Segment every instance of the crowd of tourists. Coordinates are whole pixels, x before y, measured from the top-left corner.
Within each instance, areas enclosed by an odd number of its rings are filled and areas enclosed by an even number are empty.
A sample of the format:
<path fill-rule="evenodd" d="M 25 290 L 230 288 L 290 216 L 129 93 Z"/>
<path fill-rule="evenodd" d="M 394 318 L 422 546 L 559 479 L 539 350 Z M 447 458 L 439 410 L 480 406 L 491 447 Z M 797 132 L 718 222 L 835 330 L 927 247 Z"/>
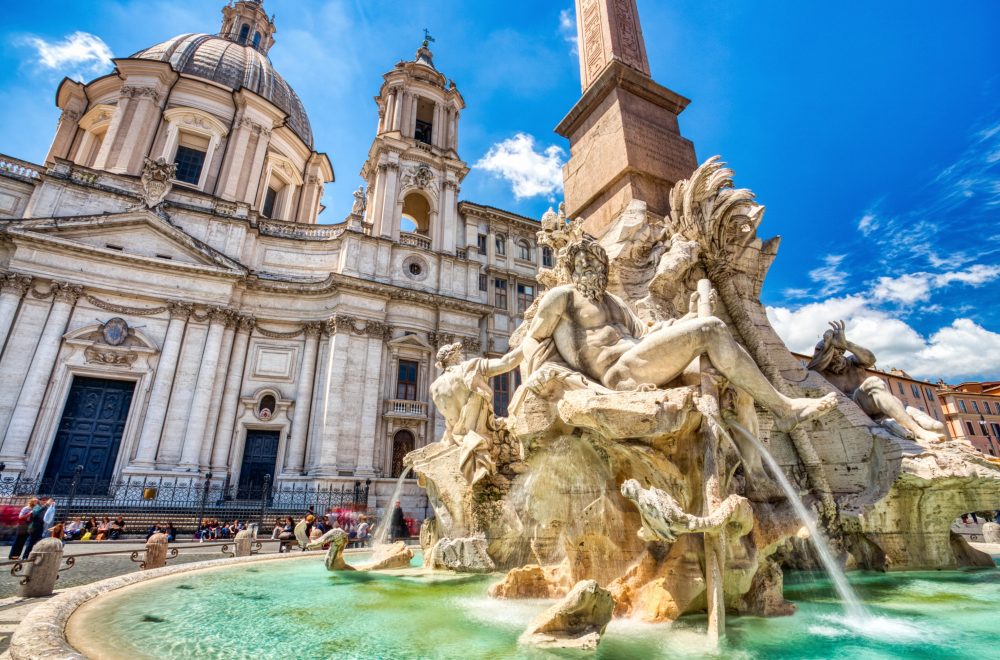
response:
<path fill-rule="evenodd" d="M 238 532 L 242 531 L 248 527 L 248 523 L 235 520 L 227 523 L 219 520 L 212 519 L 204 522 L 199 529 L 195 532 L 194 539 L 202 542 L 215 540 L 235 538 Z"/>
<path fill-rule="evenodd" d="M 9 559 L 26 559 L 37 542 L 46 537 L 55 538 L 64 541 L 94 541 L 117 540 L 125 534 L 127 526 L 123 517 L 119 515 L 112 519 L 106 515 L 99 520 L 94 516 L 87 518 L 76 517 L 66 522 L 57 522 L 56 501 L 50 497 L 33 497 L 21 508 L 17 516 L 14 539 L 9 552 Z"/>
<path fill-rule="evenodd" d="M 355 546 L 366 545 L 370 540 L 374 531 L 374 521 L 364 514 L 351 510 L 331 507 L 322 515 L 316 515 L 311 509 L 299 522 L 305 525 L 304 530 L 305 536 L 311 541 L 317 540 L 324 534 L 332 529 L 339 528 L 348 534 L 349 544 Z M 275 521 L 271 537 L 274 540 L 286 541 L 290 542 L 296 540 L 295 531 L 297 524 L 293 517 L 289 516 Z"/>

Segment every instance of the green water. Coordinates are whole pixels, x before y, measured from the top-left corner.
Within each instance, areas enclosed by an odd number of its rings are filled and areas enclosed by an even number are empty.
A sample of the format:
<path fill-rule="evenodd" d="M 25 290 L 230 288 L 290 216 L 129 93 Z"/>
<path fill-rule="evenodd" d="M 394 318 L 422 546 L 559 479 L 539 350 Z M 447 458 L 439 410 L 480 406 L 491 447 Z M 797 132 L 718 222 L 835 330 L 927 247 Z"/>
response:
<path fill-rule="evenodd" d="M 396 577 L 367 573 L 328 573 L 318 556 L 313 560 L 273 562 L 160 580 L 109 598 L 86 615 L 85 627 L 122 657 L 174 659 L 201 658 L 490 658 L 549 658 L 581 657 L 641 659 L 706 657 L 703 640 L 704 618 L 686 618 L 674 624 L 651 625 L 613 620 L 596 654 L 552 654 L 517 646 L 517 638 L 533 616 L 547 606 L 542 601 L 498 601 L 487 598 L 486 589 L 496 576 L 453 577 L 417 576 Z M 889 574 L 852 574 L 851 581 L 876 618 L 863 625 L 847 625 L 828 580 L 804 574 L 786 577 L 786 597 L 800 607 L 796 615 L 782 618 L 729 617 L 727 642 L 716 658 L 988 658 L 1000 655 L 1000 570 Z"/>

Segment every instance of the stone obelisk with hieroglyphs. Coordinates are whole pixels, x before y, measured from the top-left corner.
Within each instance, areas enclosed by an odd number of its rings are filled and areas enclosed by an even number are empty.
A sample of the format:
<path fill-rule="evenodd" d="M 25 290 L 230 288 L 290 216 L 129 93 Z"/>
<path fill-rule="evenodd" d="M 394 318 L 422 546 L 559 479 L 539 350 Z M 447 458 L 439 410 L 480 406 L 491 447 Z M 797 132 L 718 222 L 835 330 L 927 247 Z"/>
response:
<path fill-rule="evenodd" d="M 688 177 L 697 166 L 693 144 L 679 134 L 678 116 L 690 101 L 652 80 L 635 0 L 576 0 L 582 97 L 555 130 L 570 140 L 571 158 L 564 168 L 565 199 L 570 217 L 583 217 L 589 232 L 597 236 L 603 234 L 612 220 L 634 200 L 645 201 L 650 214 L 665 215 L 669 212 L 668 192 L 677 180 Z"/>

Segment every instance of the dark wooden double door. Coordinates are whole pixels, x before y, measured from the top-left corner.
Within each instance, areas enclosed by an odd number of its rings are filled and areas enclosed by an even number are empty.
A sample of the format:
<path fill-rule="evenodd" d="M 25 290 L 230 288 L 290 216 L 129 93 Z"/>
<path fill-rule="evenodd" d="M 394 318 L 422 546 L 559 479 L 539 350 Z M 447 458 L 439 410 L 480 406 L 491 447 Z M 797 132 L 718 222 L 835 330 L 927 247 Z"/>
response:
<path fill-rule="evenodd" d="M 254 499 L 265 497 L 264 487 L 273 481 L 280 438 L 280 433 L 276 431 L 252 430 L 247 431 L 244 451 L 239 478 L 237 493 L 237 499 Z"/>
<path fill-rule="evenodd" d="M 134 393 L 135 382 L 76 376 L 73 380 L 43 477 L 46 491 L 54 493 L 69 493 L 75 476 L 79 473 L 78 492 L 93 493 L 110 484 Z"/>

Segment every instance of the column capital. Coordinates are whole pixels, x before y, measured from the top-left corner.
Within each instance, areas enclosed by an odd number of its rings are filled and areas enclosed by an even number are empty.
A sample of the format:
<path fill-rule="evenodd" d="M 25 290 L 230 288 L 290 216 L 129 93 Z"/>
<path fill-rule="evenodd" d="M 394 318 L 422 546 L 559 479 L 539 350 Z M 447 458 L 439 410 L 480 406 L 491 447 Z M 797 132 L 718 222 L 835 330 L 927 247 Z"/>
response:
<path fill-rule="evenodd" d="M 238 332 L 249 334 L 254 328 L 256 324 L 256 320 L 255 317 L 248 315 L 238 315 L 237 324 Z"/>
<path fill-rule="evenodd" d="M 211 324 L 228 324 L 231 316 L 233 312 L 230 309 L 222 307 L 209 307 L 206 311 L 206 315 Z"/>
<path fill-rule="evenodd" d="M 192 314 L 194 308 L 193 304 L 181 301 L 168 301 L 166 305 L 170 313 L 171 318 L 179 318 L 185 320 Z"/>
<path fill-rule="evenodd" d="M 303 325 L 303 330 L 307 338 L 317 338 L 324 332 L 324 323 L 320 322 L 308 322 Z"/>
<path fill-rule="evenodd" d="M 79 285 L 75 285 L 66 283 L 59 283 L 53 287 L 53 292 L 55 301 L 60 302 L 64 302 L 73 305 L 83 293 L 83 287 Z"/>
<path fill-rule="evenodd" d="M 24 296 L 30 288 L 33 280 L 30 276 L 25 275 L 18 273 L 6 273 L 0 280 L 0 290 L 4 293 L 14 293 L 20 296 Z"/>

